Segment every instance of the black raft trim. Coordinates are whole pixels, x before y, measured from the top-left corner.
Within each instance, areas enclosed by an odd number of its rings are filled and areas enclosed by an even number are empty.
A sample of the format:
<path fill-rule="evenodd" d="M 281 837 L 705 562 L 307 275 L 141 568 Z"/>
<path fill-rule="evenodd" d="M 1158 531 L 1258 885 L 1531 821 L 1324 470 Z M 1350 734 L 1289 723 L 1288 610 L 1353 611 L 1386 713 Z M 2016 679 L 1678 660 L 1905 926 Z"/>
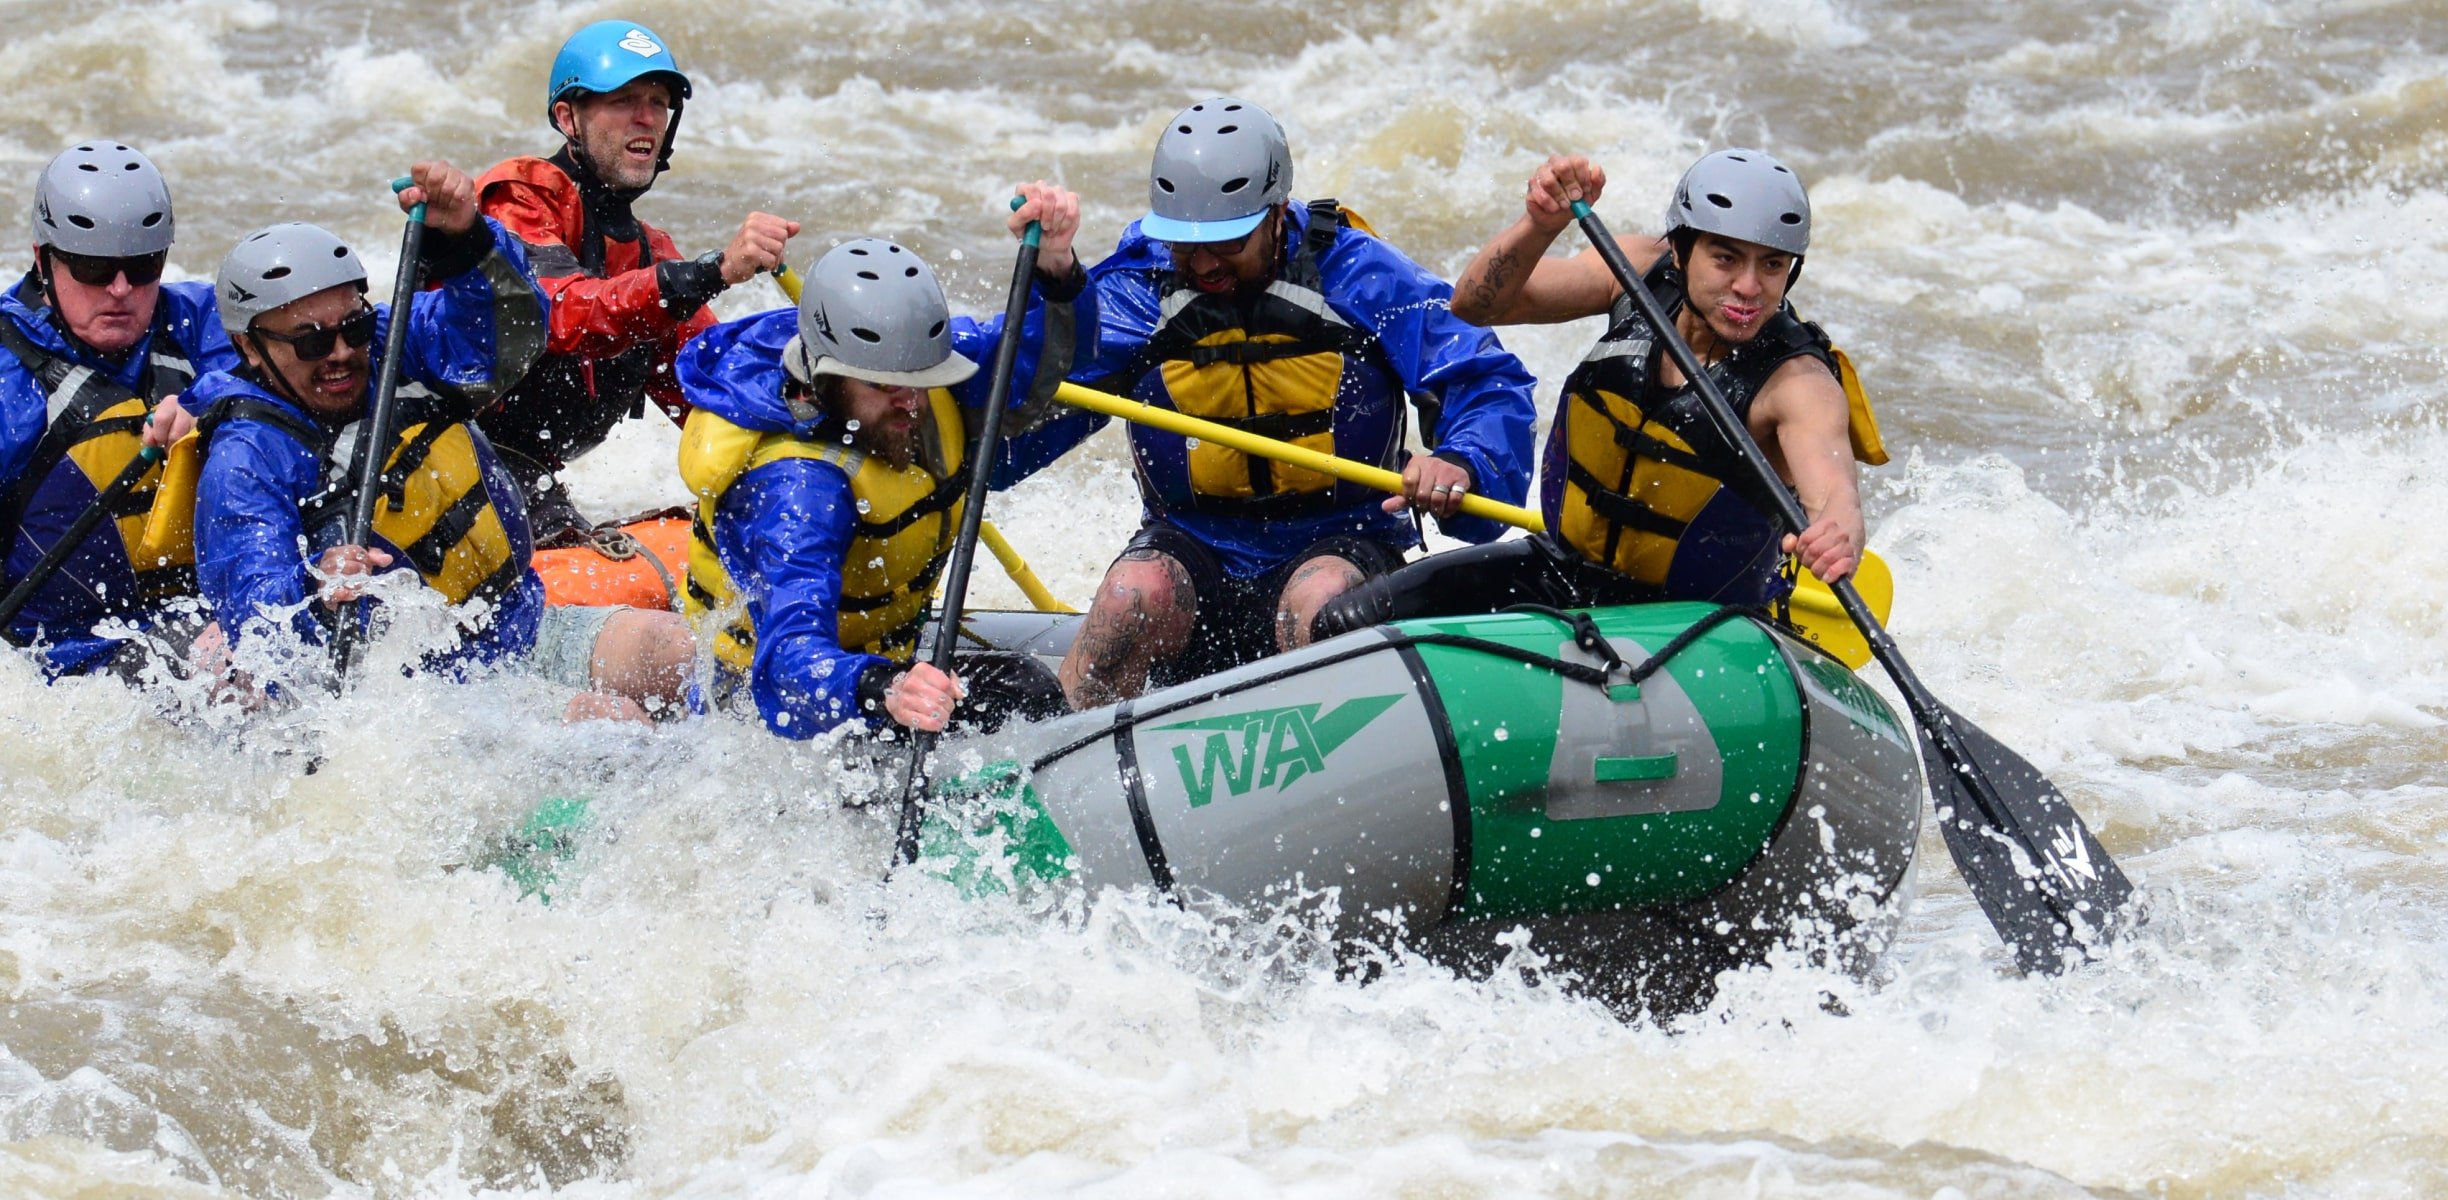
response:
<path fill-rule="evenodd" d="M 1152 818 L 1135 744 L 1135 726 L 1131 719 L 1131 701 L 1125 701 L 1116 709 L 1115 738 L 1117 766 L 1133 826 L 1153 884 L 1159 891 L 1179 902 L 1175 892 L 1175 878 Z"/>
<path fill-rule="evenodd" d="M 1464 910 L 1468 898 L 1472 855 L 1472 819 L 1467 782 L 1448 712 L 1435 683 L 1415 645 L 1395 642 L 1397 650 L 1423 704 L 1443 769 L 1453 827 L 1453 860 L 1446 911 L 1448 919 Z M 1385 629 L 1390 641 L 1394 631 Z"/>

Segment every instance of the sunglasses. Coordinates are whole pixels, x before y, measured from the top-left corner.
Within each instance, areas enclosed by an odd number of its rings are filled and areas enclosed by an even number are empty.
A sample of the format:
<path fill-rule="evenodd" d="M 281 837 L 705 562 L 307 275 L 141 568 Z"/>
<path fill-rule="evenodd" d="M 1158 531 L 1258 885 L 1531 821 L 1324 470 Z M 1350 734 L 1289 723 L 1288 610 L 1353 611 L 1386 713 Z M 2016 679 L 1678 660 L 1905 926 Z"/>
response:
<path fill-rule="evenodd" d="M 161 278 L 166 264 L 168 250 L 139 255 L 120 257 L 89 256 L 52 248 L 49 252 L 53 261 L 64 267 L 77 282 L 91 287 L 108 287 L 123 273 L 132 287 L 153 284 Z"/>
<path fill-rule="evenodd" d="M 375 310 L 369 306 L 361 309 L 335 326 L 310 326 L 288 334 L 254 327 L 251 332 L 289 346 L 297 360 L 304 362 L 320 361 L 330 356 L 338 342 L 343 341 L 352 348 L 364 348 L 374 338 Z"/>

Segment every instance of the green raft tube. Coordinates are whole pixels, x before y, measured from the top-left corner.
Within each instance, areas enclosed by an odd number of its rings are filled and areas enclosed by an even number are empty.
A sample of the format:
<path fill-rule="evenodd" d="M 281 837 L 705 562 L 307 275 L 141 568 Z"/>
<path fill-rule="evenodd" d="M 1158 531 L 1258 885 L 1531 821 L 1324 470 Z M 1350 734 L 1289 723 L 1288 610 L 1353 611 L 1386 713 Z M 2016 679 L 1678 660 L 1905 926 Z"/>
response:
<path fill-rule="evenodd" d="M 1925 790 L 1911 733 L 1885 701 L 1837 661 L 1770 621 L 1701 604 L 1659 604 L 1564 613 L 1542 610 L 1402 623 L 1356 633 L 1128 701 L 1019 730 L 1017 756 L 943 784 L 929 813 L 921 862 L 974 887 L 1002 880 L 1137 889 L 1260 909 L 1332 888 L 1337 937 L 1364 944 L 1394 937 L 1460 967 L 1487 970 L 1527 928 L 1533 950 L 1615 1002 L 1677 1008 L 1705 998 L 1715 974 L 1792 943 L 1859 969 L 1882 951 L 1906 896 Z M 973 641 L 1057 662 L 1077 618 L 978 613 L 965 626 Z"/>

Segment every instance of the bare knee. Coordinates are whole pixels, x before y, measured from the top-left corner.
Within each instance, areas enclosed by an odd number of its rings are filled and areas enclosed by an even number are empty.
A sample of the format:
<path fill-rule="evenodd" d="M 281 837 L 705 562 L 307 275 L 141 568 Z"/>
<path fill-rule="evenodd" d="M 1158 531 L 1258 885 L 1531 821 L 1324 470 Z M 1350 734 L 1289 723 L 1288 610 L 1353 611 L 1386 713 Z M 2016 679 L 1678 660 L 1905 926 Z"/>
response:
<path fill-rule="evenodd" d="M 1196 622 L 1197 602 L 1186 568 L 1169 555 L 1149 551 L 1123 557 L 1110 568 L 1062 664 L 1060 674 L 1065 693 L 1074 708 L 1092 707 L 1139 694 L 1154 664 L 1185 649 Z"/>
<path fill-rule="evenodd" d="M 1364 582 L 1365 576 L 1358 566 L 1343 558 L 1329 555 L 1308 560 L 1296 568 L 1281 592 L 1276 612 L 1277 645 L 1284 650 L 1298 649 L 1311 641 L 1312 624 L 1319 610 L 1338 596 Z"/>
<path fill-rule="evenodd" d="M 590 676 L 594 690 L 627 698 L 653 712 L 675 707 L 683 701 L 694 658 L 694 643 L 688 622 L 678 614 L 661 610 L 627 609 L 612 614 L 596 638 Z"/>

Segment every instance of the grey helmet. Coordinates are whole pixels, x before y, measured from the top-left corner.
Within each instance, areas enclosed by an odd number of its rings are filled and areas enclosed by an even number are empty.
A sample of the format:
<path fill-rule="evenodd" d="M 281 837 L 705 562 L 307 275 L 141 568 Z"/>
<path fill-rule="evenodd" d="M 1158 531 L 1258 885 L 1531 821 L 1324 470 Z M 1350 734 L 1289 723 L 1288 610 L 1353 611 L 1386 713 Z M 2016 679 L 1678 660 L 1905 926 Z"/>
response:
<path fill-rule="evenodd" d="M 978 364 L 953 352 L 949 334 L 950 315 L 945 296 L 931 269 L 914 252 L 883 238 L 859 238 L 832 248 L 811 268 L 798 311 L 798 337 L 785 360 L 804 381 L 828 373 L 886 386 L 945 387 L 964 381 L 977 372 Z"/>
<path fill-rule="evenodd" d="M 112 141 L 82 143 L 58 155 L 46 166 L 36 184 L 32 214 L 34 243 L 73 254 L 100 257 L 128 257 L 165 252 L 173 245 L 174 227 L 169 190 L 160 172 L 145 155 L 131 147 Z"/>
<path fill-rule="evenodd" d="M 1150 178 L 1150 212 L 1139 223 L 1147 237 L 1166 242 L 1212 242 L 1236 239 L 1255 228 L 1269 209 L 1290 197 L 1293 173 L 1287 142 L 1280 125 L 1260 106 L 1230 97 L 1217 97 L 1186 108 L 1169 122 L 1156 147 Z"/>
<path fill-rule="evenodd" d="M 242 239 L 223 260 L 215 284 L 217 306 L 224 329 L 233 337 L 243 334 L 261 314 L 332 287 L 353 284 L 363 293 L 368 276 L 358 257 L 335 234 L 309 223 L 286 223 L 268 227 Z"/>
<path fill-rule="evenodd" d="M 1686 228 L 1773 248 L 1800 257 L 1806 253 L 1810 234 L 1810 208 L 1805 189 L 1797 176 L 1773 157 L 1761 151 L 1736 148 L 1706 154 L 1685 172 L 1666 211 L 1665 227 L 1668 232 Z"/>

